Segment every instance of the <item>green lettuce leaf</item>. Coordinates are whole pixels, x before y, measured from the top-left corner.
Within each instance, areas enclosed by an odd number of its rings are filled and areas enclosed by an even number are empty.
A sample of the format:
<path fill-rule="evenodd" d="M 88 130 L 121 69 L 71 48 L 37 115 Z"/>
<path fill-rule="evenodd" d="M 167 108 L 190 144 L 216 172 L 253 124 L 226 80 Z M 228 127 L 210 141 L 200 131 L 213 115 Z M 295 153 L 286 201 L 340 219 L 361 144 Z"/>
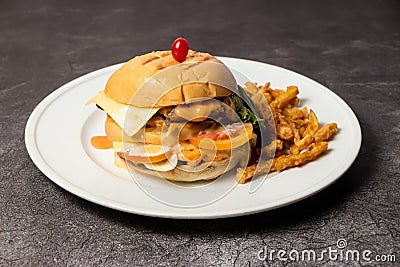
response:
<path fill-rule="evenodd" d="M 259 128 L 259 124 L 261 124 L 265 121 L 259 117 L 248 108 L 239 96 L 235 95 L 231 95 L 230 98 L 231 103 L 234 107 L 237 113 L 243 122 L 250 122 L 255 128 Z M 249 101 L 251 101 L 248 103 L 252 104 L 251 100 L 249 99 L 244 91 L 243 92 L 243 94 L 248 98 L 244 100 Z M 242 88 L 239 87 L 239 88 L 243 90 Z"/>

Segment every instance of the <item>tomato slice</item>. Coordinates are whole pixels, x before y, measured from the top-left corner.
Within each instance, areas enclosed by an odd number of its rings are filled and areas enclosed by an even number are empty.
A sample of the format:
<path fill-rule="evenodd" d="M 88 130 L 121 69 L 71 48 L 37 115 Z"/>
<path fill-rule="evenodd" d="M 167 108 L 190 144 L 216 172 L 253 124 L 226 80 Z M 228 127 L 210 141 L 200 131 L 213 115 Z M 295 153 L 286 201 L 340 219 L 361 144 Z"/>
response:
<path fill-rule="evenodd" d="M 126 152 L 118 152 L 118 155 L 121 157 L 136 163 L 153 163 L 162 161 L 166 159 L 168 155 L 172 153 L 172 150 L 165 151 L 161 145 L 147 144 L 136 144 L 134 145 L 130 145 L 126 147 Z"/>
<path fill-rule="evenodd" d="M 213 132 L 207 133 L 208 132 L 203 133 L 201 132 L 197 135 L 189 139 L 189 142 L 197 147 L 200 147 L 205 149 L 209 149 L 226 150 L 235 148 L 240 146 L 246 143 L 251 139 L 253 131 L 252 125 L 249 123 L 236 123 L 231 125 L 226 126 L 226 130 L 222 127 L 217 130 Z"/>

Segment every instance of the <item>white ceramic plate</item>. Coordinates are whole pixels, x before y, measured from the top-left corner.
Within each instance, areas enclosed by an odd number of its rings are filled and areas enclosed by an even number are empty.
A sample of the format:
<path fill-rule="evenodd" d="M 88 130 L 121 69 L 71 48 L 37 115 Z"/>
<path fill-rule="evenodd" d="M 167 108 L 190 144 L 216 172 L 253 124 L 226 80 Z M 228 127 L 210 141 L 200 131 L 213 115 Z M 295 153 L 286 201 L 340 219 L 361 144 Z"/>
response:
<path fill-rule="evenodd" d="M 44 174 L 55 183 L 70 192 L 89 201 L 111 208 L 131 213 L 157 217 L 180 218 L 218 218 L 244 215 L 269 210 L 301 200 L 323 189 L 335 181 L 351 166 L 359 151 L 361 143 L 361 131 L 357 118 L 347 104 L 333 92 L 313 80 L 291 71 L 264 63 L 234 58 L 219 57 L 227 66 L 243 73 L 253 81 L 260 84 L 270 81 L 273 88 L 284 88 L 288 85 L 298 85 L 302 104 L 312 108 L 316 113 L 321 123 L 337 122 L 340 130 L 333 140 L 329 142 L 329 151 L 317 160 L 301 167 L 288 170 L 266 179 L 260 188 L 253 193 L 249 193 L 249 184 L 238 185 L 222 198 L 210 204 L 194 208 L 180 208 L 164 204 L 154 199 L 141 190 L 127 171 L 114 167 L 112 150 L 97 150 L 91 147 L 90 138 L 95 135 L 105 135 L 103 129 L 105 114 L 94 107 L 84 104 L 99 91 L 103 89 L 108 78 L 121 64 L 104 68 L 74 80 L 54 91 L 39 104 L 32 113 L 26 125 L 25 138 L 27 149 L 33 161 Z M 176 187 L 167 185 L 159 178 L 149 178 L 149 184 L 162 194 L 184 198 Z M 195 195 L 187 197 L 188 200 L 205 195 L 214 189 L 210 187 L 201 187 Z"/>

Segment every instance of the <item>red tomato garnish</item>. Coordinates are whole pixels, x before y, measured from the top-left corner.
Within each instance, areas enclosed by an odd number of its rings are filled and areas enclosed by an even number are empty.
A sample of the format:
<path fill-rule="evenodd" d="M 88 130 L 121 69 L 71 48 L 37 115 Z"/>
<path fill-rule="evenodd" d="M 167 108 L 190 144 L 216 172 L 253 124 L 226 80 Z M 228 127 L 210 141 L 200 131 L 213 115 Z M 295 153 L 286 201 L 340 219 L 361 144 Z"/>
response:
<path fill-rule="evenodd" d="M 225 131 L 220 131 L 222 132 L 216 132 L 200 134 L 196 137 L 203 139 L 205 139 L 207 138 L 215 141 L 220 140 L 226 140 L 230 138 L 229 134 Z"/>
<path fill-rule="evenodd" d="M 188 42 L 185 38 L 179 37 L 173 43 L 171 48 L 172 52 L 172 55 L 176 61 L 181 62 L 185 61 L 187 55 L 189 50 Z"/>
<path fill-rule="evenodd" d="M 213 149 L 214 145 L 217 150 L 223 150 L 232 149 L 240 146 L 244 144 L 250 140 L 253 133 L 253 129 L 251 123 L 245 123 L 244 127 L 235 128 L 239 126 L 235 125 L 226 130 L 229 131 L 221 130 L 209 133 L 201 133 L 189 139 L 190 143 L 198 147 L 201 147 L 207 149 Z M 202 141 L 206 139 L 211 139 L 215 145 L 208 143 L 204 143 L 201 145 Z"/>

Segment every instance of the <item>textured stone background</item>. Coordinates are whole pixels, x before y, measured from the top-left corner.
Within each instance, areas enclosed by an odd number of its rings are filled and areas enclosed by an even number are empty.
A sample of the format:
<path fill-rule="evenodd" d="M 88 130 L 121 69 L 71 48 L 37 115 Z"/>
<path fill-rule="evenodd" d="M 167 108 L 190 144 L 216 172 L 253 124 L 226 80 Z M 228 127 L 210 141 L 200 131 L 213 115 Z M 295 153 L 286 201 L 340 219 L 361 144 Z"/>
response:
<path fill-rule="evenodd" d="M 0 5 L 0 206 L 0 266 L 41 265 L 94 265 L 122 266 L 133 265 L 185 265 L 194 266 L 217 265 L 236 266 L 283 265 L 292 266 L 307 265 L 307 262 L 260 262 L 255 254 L 265 245 L 277 249 L 321 249 L 334 246 L 339 238 L 347 239 L 349 249 L 371 249 L 375 253 L 396 254 L 398 265 L 400 261 L 400 174 L 399 170 L 400 96 L 400 1 L 394 1 L 180 1 L 113 1 L 53 1 L 49 0 L 27 1 L 1 0 Z M 150 50 L 167 49 L 176 36 L 184 36 L 190 40 L 191 47 L 218 55 L 253 59 L 285 67 L 306 75 L 329 87 L 352 107 L 359 119 L 363 132 L 363 144 L 357 160 L 344 176 L 327 189 L 303 201 L 277 210 L 244 217 L 219 220 L 193 221 L 159 219 L 127 214 L 99 206 L 78 198 L 55 185 L 40 172 L 30 160 L 24 145 L 24 128 L 29 114 L 44 97 L 63 84 L 86 73 L 127 59 Z M 328 265 L 344 265 L 336 261 Z M 350 261 L 351 265 L 366 265 Z"/>

